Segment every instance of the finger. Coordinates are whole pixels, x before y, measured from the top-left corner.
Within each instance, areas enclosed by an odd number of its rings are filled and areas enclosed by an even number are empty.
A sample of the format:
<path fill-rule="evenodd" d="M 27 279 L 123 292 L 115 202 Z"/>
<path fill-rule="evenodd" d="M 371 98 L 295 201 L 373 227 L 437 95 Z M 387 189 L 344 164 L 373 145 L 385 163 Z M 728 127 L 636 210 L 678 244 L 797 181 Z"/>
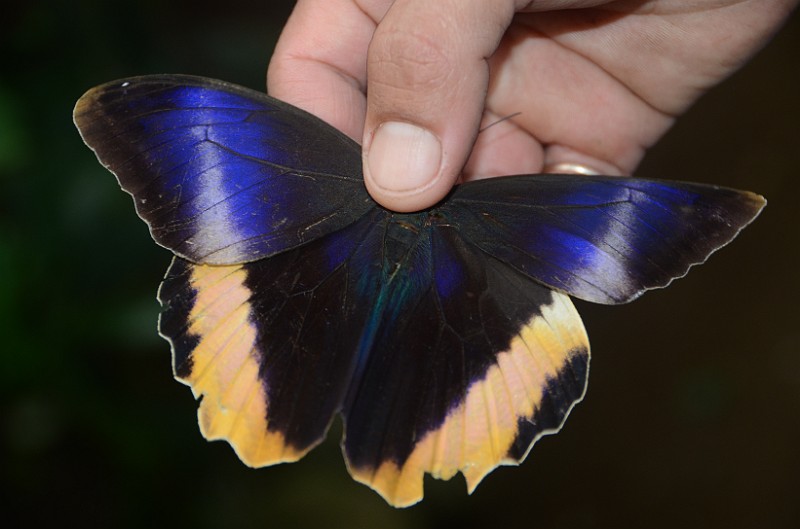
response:
<path fill-rule="evenodd" d="M 628 174 L 634 169 L 647 149 L 672 122 L 673 118 L 654 108 L 635 94 L 616 77 L 611 75 L 600 65 L 547 36 L 548 27 L 542 22 L 551 19 L 542 15 L 520 16 L 508 32 L 492 63 L 494 74 L 487 104 L 497 113 L 519 112 L 513 120 L 545 145 L 545 164 L 568 163 L 586 164 L 606 174 Z M 535 97 L 519 97 L 521 93 L 535 94 Z"/>
<path fill-rule="evenodd" d="M 513 17 L 515 6 L 513 1 L 486 2 L 482 0 L 398 0 L 391 7 L 379 25 L 370 46 L 368 60 L 368 104 L 364 138 L 364 171 L 367 188 L 374 198 L 386 207 L 399 211 L 414 211 L 433 205 L 449 191 L 462 169 L 475 139 L 483 110 L 488 80 L 487 58 L 493 53 Z"/>
<path fill-rule="evenodd" d="M 271 95 L 311 112 L 360 142 L 362 134 L 366 105 L 366 52 L 377 24 L 373 14 L 362 10 L 353 0 L 299 0 L 279 39 L 269 65 L 267 79 L 268 91 Z M 373 2 L 380 17 L 390 4 L 389 0 Z M 384 4 L 383 9 L 377 4 Z"/>
<path fill-rule="evenodd" d="M 461 177 L 462 181 L 481 179 L 495 176 L 538 173 L 542 171 L 544 160 L 544 150 L 542 145 L 527 131 L 517 125 L 513 120 L 513 116 L 500 116 L 486 109 L 480 127 L 480 131 Z"/>

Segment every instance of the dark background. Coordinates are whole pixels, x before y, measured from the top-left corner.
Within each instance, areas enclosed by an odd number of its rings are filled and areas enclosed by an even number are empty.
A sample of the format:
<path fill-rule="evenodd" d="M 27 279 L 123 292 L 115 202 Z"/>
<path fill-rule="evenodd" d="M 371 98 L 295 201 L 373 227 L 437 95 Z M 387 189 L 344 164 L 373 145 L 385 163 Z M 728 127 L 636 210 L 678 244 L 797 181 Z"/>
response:
<path fill-rule="evenodd" d="M 82 143 L 70 119 L 74 102 L 87 88 L 116 78 L 147 73 L 189 73 L 217 77 L 261 90 L 272 46 L 292 4 L 285 2 L 243 2 L 234 6 L 211 2 L 34 2 L 6 7 L 0 39 L 4 67 L 0 79 L 0 423 L 0 517 L 14 526 L 195 527 L 503 527 L 560 528 L 620 527 L 800 527 L 800 319 L 799 315 L 800 175 L 800 18 L 796 14 L 771 44 L 741 71 L 701 100 L 648 156 L 638 174 L 723 184 L 758 191 L 771 201 L 764 214 L 729 247 L 671 287 L 623 307 L 579 306 L 591 336 L 594 354 L 588 394 L 559 435 L 541 440 L 522 467 L 498 469 L 468 498 L 461 476 L 447 483 L 427 480 L 425 502 L 407 510 L 390 509 L 375 493 L 348 478 L 338 447 L 338 424 L 329 440 L 299 463 L 252 471 L 241 464 L 226 443 L 207 443 L 198 432 L 195 403 L 188 389 L 172 380 L 168 345 L 157 336 L 155 291 L 171 255 L 153 244 L 127 197 Z"/>

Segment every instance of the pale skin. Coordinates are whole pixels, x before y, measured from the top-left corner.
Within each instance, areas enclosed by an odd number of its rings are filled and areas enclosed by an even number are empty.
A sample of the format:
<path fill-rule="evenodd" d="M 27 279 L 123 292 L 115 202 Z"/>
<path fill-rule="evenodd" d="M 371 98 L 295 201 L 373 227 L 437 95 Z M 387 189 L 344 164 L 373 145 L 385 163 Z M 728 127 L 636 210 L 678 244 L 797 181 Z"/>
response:
<path fill-rule="evenodd" d="M 580 164 L 597 173 L 631 175 L 645 153 L 698 97 L 737 69 L 765 44 L 799 0 L 637 0 L 608 2 L 593 0 L 299 0 L 278 42 L 268 70 L 268 91 L 273 96 L 310 111 L 363 144 L 365 183 L 374 200 L 395 211 L 418 211 L 439 202 L 457 181 L 501 175 L 539 173 L 568 164 Z"/>

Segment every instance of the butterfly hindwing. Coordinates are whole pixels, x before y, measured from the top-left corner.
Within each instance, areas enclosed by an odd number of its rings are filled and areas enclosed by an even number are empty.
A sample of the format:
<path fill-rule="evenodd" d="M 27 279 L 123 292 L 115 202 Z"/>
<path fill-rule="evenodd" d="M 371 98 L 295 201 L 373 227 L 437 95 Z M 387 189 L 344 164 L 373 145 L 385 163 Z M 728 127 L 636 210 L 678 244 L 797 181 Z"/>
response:
<path fill-rule="evenodd" d="M 283 251 L 350 224 L 373 205 L 362 185 L 360 148 L 354 141 L 307 113 L 263 94 L 220 81 L 188 76 L 149 76 L 108 83 L 89 91 L 77 103 L 73 117 L 83 137 L 104 165 L 116 175 L 122 188 L 133 195 L 138 215 L 149 224 L 154 240 L 180 256 L 199 263 L 232 264 L 251 261 Z"/>
<path fill-rule="evenodd" d="M 409 505 L 422 499 L 424 473 L 447 480 L 460 471 L 465 475 L 470 492 L 486 474 L 499 465 L 519 463 L 539 436 L 557 431 L 571 408 L 584 394 L 589 356 L 588 342 L 580 319 L 568 297 L 547 289 L 467 243 L 449 223 L 434 212 L 429 216 L 397 216 L 387 221 L 386 240 L 406 239 L 404 256 L 398 256 L 401 266 L 389 266 L 375 314 L 369 355 L 344 411 L 345 427 L 344 447 L 349 469 L 356 479 L 370 485 L 394 505 Z"/>
<path fill-rule="evenodd" d="M 371 232 L 372 218 L 368 216 L 344 229 L 273 257 L 241 265 L 225 266 L 196 265 L 176 257 L 161 287 L 159 297 L 162 304 L 160 331 L 172 344 L 175 376 L 191 386 L 196 397 L 203 396 L 199 414 L 202 433 L 209 439 L 227 439 L 242 459 L 251 466 L 262 466 L 298 459 L 322 440 L 349 387 L 355 365 L 360 331 L 369 315 L 369 302 L 375 286 L 364 282 L 359 270 L 353 269 L 353 254 L 358 251 L 366 234 Z"/>

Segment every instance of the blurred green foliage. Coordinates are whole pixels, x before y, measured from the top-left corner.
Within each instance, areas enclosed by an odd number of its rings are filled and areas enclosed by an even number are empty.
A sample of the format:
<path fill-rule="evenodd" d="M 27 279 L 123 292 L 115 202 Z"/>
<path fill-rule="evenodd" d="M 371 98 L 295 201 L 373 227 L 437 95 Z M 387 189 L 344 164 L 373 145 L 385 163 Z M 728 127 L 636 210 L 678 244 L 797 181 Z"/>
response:
<path fill-rule="evenodd" d="M 126 196 L 81 141 L 70 119 L 73 103 L 88 87 L 120 77 L 149 73 L 193 73 L 263 88 L 267 61 L 292 2 L 246 2 L 233 6 L 207 2 L 52 1 L 11 4 L 0 37 L 5 65 L 0 80 L 0 381 L 0 485 L 4 520 L 14 527 L 73 525 L 88 527 L 379 527 L 383 528 L 482 527 L 799 527 L 800 407 L 799 253 L 800 83 L 800 21 L 797 15 L 758 57 L 693 108 L 648 156 L 639 174 L 716 183 L 760 191 L 771 201 L 763 216 L 730 247 L 666 291 L 651 294 L 631 306 L 607 308 L 579 304 L 593 342 L 594 356 L 589 393 L 558 436 L 541 441 L 522 468 L 497 470 L 468 498 L 460 478 L 444 483 L 428 480 L 426 501 L 402 512 L 388 507 L 377 495 L 348 478 L 338 448 L 338 424 L 329 440 L 300 463 L 259 470 L 245 468 L 225 443 L 205 443 L 196 426 L 196 405 L 188 389 L 172 381 L 168 345 L 156 335 L 156 288 L 171 256 L 152 242 Z"/>

